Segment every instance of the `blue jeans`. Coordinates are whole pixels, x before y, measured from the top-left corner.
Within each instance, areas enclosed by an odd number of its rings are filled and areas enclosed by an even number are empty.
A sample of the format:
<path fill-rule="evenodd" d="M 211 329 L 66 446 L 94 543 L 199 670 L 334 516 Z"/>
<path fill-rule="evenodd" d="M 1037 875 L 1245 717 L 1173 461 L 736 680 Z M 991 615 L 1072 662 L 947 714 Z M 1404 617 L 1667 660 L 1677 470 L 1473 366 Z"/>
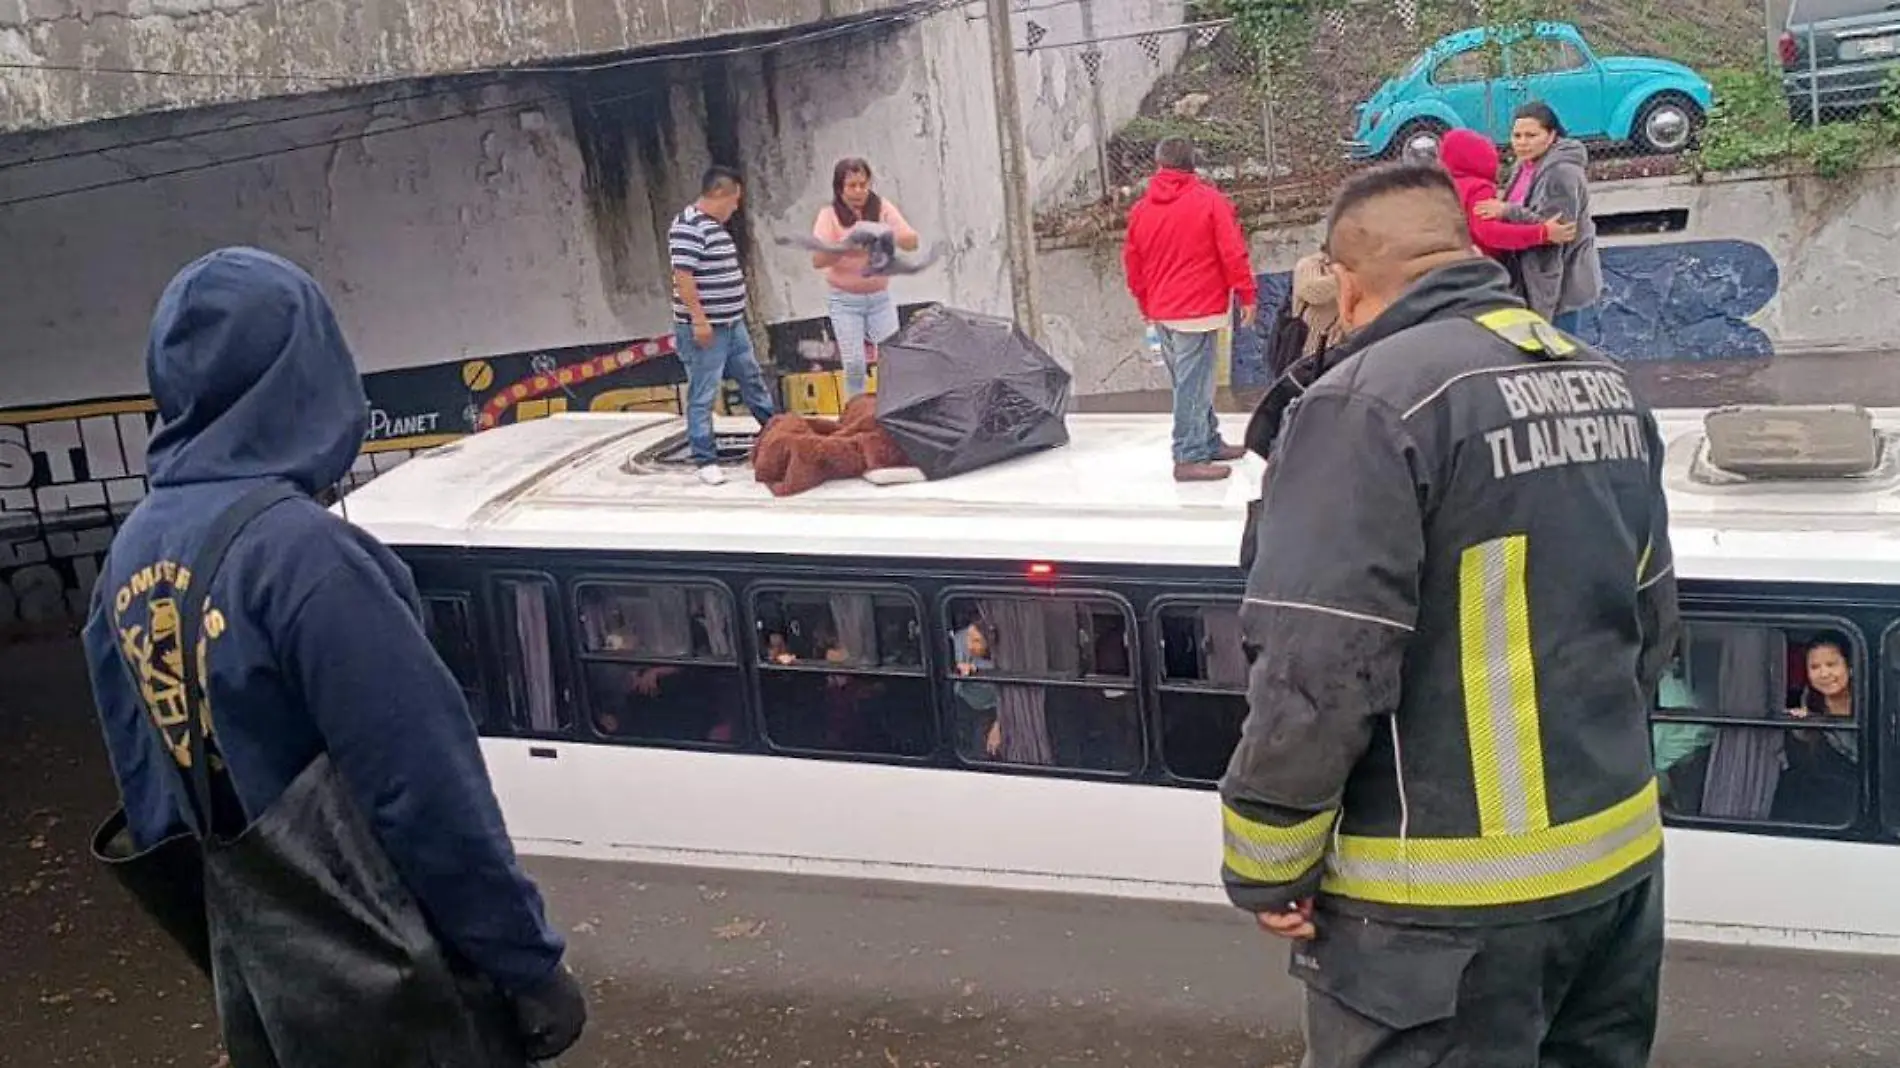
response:
<path fill-rule="evenodd" d="M 867 369 L 866 340 L 880 345 L 899 331 L 898 313 L 888 290 L 860 295 L 831 288 L 829 292 L 829 316 L 845 376 L 845 397 L 846 401 L 866 391 Z"/>
<path fill-rule="evenodd" d="M 1176 331 L 1157 323 L 1155 327 L 1161 343 L 1162 355 L 1171 375 L 1173 394 L 1173 422 L 1172 451 L 1175 464 L 1206 463 L 1214 460 L 1221 444 L 1214 404 L 1216 384 L 1215 366 L 1218 331 L 1193 333 Z"/>
<path fill-rule="evenodd" d="M 716 462 L 717 456 L 711 413 L 724 379 L 730 378 L 738 383 L 743 401 L 761 427 L 774 416 L 774 405 L 754 353 L 753 345 L 743 321 L 715 324 L 711 343 L 703 348 L 695 340 L 691 324 L 675 324 L 674 333 L 677 351 L 687 373 L 687 416 L 688 437 L 694 462 L 704 466 Z"/>
<path fill-rule="evenodd" d="M 1580 327 L 1582 315 L 1585 309 L 1580 308 L 1554 315 L 1551 320 L 1552 325 L 1567 334 L 1575 336 Z"/>

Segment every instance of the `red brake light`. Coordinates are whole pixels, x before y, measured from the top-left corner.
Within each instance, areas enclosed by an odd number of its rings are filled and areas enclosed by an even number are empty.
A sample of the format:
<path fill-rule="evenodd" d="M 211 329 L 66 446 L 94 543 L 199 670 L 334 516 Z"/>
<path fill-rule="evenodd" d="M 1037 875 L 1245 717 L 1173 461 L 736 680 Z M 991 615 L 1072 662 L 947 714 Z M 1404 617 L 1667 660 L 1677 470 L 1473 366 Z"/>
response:
<path fill-rule="evenodd" d="M 1026 569 L 1027 577 L 1032 580 L 1041 581 L 1053 580 L 1056 576 L 1056 568 L 1052 563 L 1044 562 L 1035 562 L 1029 564 Z"/>
<path fill-rule="evenodd" d="M 1796 61 L 1798 56 L 1797 43 L 1795 37 L 1790 33 L 1785 32 L 1778 38 L 1778 52 L 1780 61 L 1784 68 L 1792 68 Z"/>

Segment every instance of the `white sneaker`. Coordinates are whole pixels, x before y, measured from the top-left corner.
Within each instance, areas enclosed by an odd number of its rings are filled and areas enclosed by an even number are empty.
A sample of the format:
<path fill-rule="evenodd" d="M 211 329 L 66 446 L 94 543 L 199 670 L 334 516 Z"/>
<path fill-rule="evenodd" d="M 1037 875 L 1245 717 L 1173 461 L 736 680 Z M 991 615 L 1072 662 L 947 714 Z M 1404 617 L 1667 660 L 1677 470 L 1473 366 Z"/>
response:
<path fill-rule="evenodd" d="M 718 465 L 708 465 L 698 468 L 697 473 L 700 480 L 707 485 L 720 485 L 728 481 L 724 472 Z"/>

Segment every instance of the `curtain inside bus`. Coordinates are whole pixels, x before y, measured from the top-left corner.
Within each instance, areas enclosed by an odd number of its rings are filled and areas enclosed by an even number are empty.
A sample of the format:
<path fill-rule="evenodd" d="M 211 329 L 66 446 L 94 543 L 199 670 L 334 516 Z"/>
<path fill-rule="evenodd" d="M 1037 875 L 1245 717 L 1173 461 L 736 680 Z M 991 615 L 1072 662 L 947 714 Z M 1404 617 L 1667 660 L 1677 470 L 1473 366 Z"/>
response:
<path fill-rule="evenodd" d="M 1779 630 L 1756 626 L 1720 626 L 1706 629 L 1691 642 L 1690 656 L 1714 656 L 1718 664 L 1716 705 L 1721 715 L 1738 719 L 1767 720 L 1777 715 L 1784 705 L 1785 638 Z M 1721 728 L 1712 747 L 1701 807 L 1703 816 L 1755 820 L 1769 817 L 1781 773 L 1786 736 L 1785 731 L 1745 727 Z"/>
<path fill-rule="evenodd" d="M 526 709 L 527 728 L 539 732 L 553 732 L 560 729 L 555 700 L 546 589 L 540 583 L 511 583 L 514 594 L 516 631 Z"/>
<path fill-rule="evenodd" d="M 1049 628 L 1050 609 L 1058 607 L 1047 603 L 1010 598 L 979 599 L 979 614 L 987 623 L 992 639 L 991 656 L 998 672 L 1028 676 L 1046 676 L 1051 673 Z M 1001 759 L 1012 764 L 1053 765 L 1054 756 L 1046 718 L 1046 696 L 1044 687 L 1012 684 L 999 686 L 998 717 L 1003 748 Z"/>

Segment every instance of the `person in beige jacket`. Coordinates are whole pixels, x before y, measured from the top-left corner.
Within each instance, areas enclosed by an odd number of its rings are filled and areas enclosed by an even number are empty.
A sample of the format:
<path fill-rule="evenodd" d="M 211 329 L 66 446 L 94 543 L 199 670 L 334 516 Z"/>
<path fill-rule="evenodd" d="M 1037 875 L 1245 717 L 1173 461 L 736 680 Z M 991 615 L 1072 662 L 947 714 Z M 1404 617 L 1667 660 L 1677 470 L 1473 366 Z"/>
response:
<path fill-rule="evenodd" d="M 1345 333 L 1339 321 L 1337 281 L 1331 273 L 1329 259 L 1324 251 L 1315 251 L 1297 261 L 1293 270 L 1292 289 L 1293 313 L 1307 323 L 1308 333 L 1301 355 L 1310 356 L 1339 342 Z"/>

